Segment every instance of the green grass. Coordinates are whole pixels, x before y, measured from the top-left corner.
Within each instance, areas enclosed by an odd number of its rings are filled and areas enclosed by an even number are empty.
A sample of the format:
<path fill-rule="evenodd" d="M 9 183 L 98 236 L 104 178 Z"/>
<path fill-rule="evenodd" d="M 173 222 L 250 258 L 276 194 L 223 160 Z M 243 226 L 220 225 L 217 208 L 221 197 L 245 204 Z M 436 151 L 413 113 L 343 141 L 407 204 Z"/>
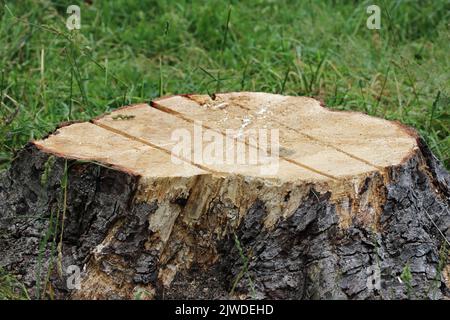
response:
<path fill-rule="evenodd" d="M 2 268 L 0 266 L 0 300 L 29 300 L 30 298 L 26 289 L 20 281 Z"/>
<path fill-rule="evenodd" d="M 60 121 L 87 119 L 126 104 L 147 101 L 162 94 L 248 90 L 321 97 L 331 108 L 357 110 L 389 119 L 396 119 L 419 130 L 437 156 L 450 168 L 450 147 L 449 78 L 450 72 L 449 5 L 447 0 L 412 0 L 376 1 L 382 10 L 381 31 L 366 29 L 366 7 L 374 1 L 290 1 L 286 0 L 222 1 L 217 0 L 197 1 L 98 1 L 54 1 L 42 0 L 0 1 L 6 3 L 0 9 L 0 167 L 4 169 L 8 166 L 14 151 L 22 147 L 28 140 L 41 137 L 54 129 Z M 65 26 L 67 6 L 73 2 L 81 6 L 81 31 L 69 32 Z"/>
<path fill-rule="evenodd" d="M 240 260 L 243 265 L 240 271 L 237 275 L 233 282 L 230 292 L 231 297 L 235 292 L 235 290 L 240 281 L 245 277 L 248 285 L 248 290 L 251 294 L 253 299 L 256 299 L 256 294 L 253 281 L 250 274 L 248 273 L 249 261 L 250 257 L 245 253 L 241 243 L 236 233 L 233 233 L 235 246 L 239 254 Z"/>

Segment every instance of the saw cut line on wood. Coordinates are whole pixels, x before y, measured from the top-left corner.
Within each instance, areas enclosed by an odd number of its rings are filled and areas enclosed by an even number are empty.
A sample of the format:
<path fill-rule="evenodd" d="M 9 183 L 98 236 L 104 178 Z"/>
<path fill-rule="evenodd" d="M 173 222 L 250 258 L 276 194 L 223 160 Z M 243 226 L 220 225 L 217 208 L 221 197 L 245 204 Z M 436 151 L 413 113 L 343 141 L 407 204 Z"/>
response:
<path fill-rule="evenodd" d="M 190 298 L 211 299 L 396 299 L 411 298 L 411 287 L 416 298 L 450 299 L 450 266 L 448 262 L 448 243 L 450 236 L 450 176 L 416 132 L 400 123 L 372 117 L 361 113 L 329 110 L 314 98 L 247 92 L 207 95 L 179 95 L 160 98 L 149 103 L 124 107 L 90 121 L 63 125 L 44 139 L 31 142 L 18 153 L 10 169 L 0 177 L 0 266 L 18 276 L 33 296 L 45 297 L 51 294 L 60 299 L 131 299 L 143 291 L 148 299 Z M 269 141 L 269 153 L 252 134 L 268 135 L 276 131 L 276 146 Z M 268 163 L 244 161 L 262 153 L 269 155 L 275 170 L 267 170 Z M 178 138 L 188 136 L 188 151 L 174 154 L 179 142 L 173 139 L 178 131 Z M 224 161 L 226 153 L 243 151 L 243 161 Z M 211 151 L 222 160 L 199 158 L 196 149 Z M 75 288 L 67 284 L 73 282 L 72 267 L 80 269 Z M 211 147 L 212 138 L 219 141 L 224 150 Z M 412 283 L 404 283 L 405 269 L 412 275 Z M 206 137 L 194 139 L 199 132 Z"/>

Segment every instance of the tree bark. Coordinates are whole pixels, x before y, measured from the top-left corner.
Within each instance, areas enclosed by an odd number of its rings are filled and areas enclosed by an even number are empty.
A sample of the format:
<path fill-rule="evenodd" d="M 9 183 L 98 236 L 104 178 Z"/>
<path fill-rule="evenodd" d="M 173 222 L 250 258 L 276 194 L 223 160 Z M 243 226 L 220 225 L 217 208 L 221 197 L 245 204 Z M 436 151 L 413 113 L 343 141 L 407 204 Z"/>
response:
<path fill-rule="evenodd" d="M 398 124 L 354 113 L 328 111 L 310 98 L 291 98 L 287 103 L 281 96 L 246 93 L 232 93 L 211 98 L 207 96 L 175 96 L 152 102 L 152 106 L 141 105 L 125 108 L 87 123 L 66 125 L 44 140 L 31 142 L 17 154 L 9 170 L 0 176 L 0 266 L 13 274 L 24 284 L 32 298 L 81 299 L 193 299 L 450 299 L 450 270 L 448 244 L 450 237 L 450 176 L 426 145 L 413 131 Z M 193 158 L 181 159 L 186 165 L 172 165 L 168 144 L 172 129 L 200 120 L 203 126 L 223 132 L 227 125 L 238 130 L 244 117 L 255 114 L 264 99 L 289 107 L 298 105 L 299 114 L 275 112 L 272 119 L 254 117 L 251 124 L 258 128 L 264 123 L 281 126 L 280 171 L 276 177 L 266 177 L 250 166 L 234 166 L 198 163 Z M 81 269 L 80 289 L 67 287 L 74 277 L 67 269 L 71 264 Z M 296 125 L 294 120 L 318 117 L 320 112 L 321 122 L 330 121 L 321 132 L 317 130 L 318 123 Z M 233 119 L 244 110 L 235 126 L 231 122 L 223 126 L 217 116 L 225 103 L 228 116 Z M 361 131 L 362 141 L 336 134 L 339 130 Z M 397 137 L 368 140 L 391 129 L 398 133 Z M 360 144 L 367 144 L 375 152 L 361 151 Z M 296 149 L 301 138 L 311 145 Z M 372 125 L 381 127 L 378 131 L 363 131 Z"/>

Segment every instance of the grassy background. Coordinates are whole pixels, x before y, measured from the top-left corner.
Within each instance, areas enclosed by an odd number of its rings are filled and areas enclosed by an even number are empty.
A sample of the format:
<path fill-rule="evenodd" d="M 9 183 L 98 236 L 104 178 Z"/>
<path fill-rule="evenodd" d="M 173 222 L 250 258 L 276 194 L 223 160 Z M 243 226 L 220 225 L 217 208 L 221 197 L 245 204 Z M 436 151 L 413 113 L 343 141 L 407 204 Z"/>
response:
<path fill-rule="evenodd" d="M 216 0 L 194 1 L 98 1 L 0 0 L 0 66 L 0 170 L 7 167 L 14 152 L 31 139 L 42 137 L 62 121 L 87 119 L 125 104 L 147 101 L 163 94 L 246 90 L 317 96 L 332 108 L 357 110 L 389 119 L 399 120 L 418 129 L 438 157 L 450 168 L 450 124 L 449 101 L 450 75 L 449 2 L 445 0 L 400 1 L 290 1 L 286 0 L 222 1 Z M 81 31 L 69 32 L 65 26 L 68 4 L 78 4 L 81 8 Z M 371 4 L 378 4 L 382 9 L 381 31 L 366 29 L 366 7 Z"/>

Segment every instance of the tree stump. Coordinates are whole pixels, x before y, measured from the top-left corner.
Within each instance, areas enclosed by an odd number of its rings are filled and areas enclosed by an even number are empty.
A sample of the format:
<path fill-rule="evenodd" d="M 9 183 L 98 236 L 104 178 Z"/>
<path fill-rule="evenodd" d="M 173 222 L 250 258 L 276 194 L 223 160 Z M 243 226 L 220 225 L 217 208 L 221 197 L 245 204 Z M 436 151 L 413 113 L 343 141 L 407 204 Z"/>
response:
<path fill-rule="evenodd" d="M 421 298 L 441 299 L 450 297 L 450 267 L 447 248 L 450 235 L 450 176 L 415 131 L 400 124 L 359 113 L 328 110 L 313 98 L 242 92 L 213 95 L 180 95 L 161 98 L 148 104 L 128 106 L 88 122 L 65 124 L 44 139 L 31 142 L 17 154 L 10 169 L 0 177 L 0 266 L 17 276 L 33 298 L 112 299 L 232 298 L 243 299 L 388 299 Z M 199 128 L 210 136 L 191 143 L 207 152 L 213 138 L 223 138 L 223 143 L 240 141 L 245 147 L 243 153 L 262 152 L 249 133 L 278 130 L 277 172 L 263 173 L 266 163 L 202 161 L 194 153 L 180 152 L 174 156 L 174 132 L 195 136 Z M 234 130 L 234 137 L 227 134 L 228 129 Z"/>

